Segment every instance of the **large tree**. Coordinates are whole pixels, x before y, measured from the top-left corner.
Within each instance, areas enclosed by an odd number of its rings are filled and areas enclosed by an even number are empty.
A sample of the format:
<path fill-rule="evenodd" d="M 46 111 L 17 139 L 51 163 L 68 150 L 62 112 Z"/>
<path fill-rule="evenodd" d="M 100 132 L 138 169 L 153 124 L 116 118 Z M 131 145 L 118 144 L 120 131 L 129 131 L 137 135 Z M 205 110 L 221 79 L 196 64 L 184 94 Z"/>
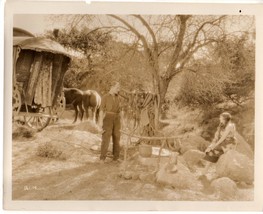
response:
<path fill-rule="evenodd" d="M 154 92 L 160 95 L 160 100 L 163 104 L 170 83 L 176 76 L 184 71 L 192 71 L 196 72 L 199 68 L 195 68 L 195 61 L 205 56 L 210 54 L 207 46 L 217 43 L 235 32 L 242 33 L 240 29 L 247 31 L 247 26 L 254 27 L 253 22 L 241 26 L 241 23 L 252 18 L 248 16 L 238 16 L 238 19 L 228 16 L 209 16 L 173 15 L 158 15 L 154 16 L 144 15 L 127 15 L 123 16 L 115 15 L 107 15 L 110 21 L 105 21 L 107 16 L 95 16 L 100 20 L 96 22 L 93 20 L 88 22 L 90 29 L 95 29 L 95 31 L 111 33 L 113 39 L 132 44 L 131 48 L 137 48 L 138 51 L 143 53 L 144 62 L 147 69 L 151 74 L 151 79 Z M 74 17 L 74 29 L 78 23 L 84 24 L 85 15 Z M 95 36 L 95 40 L 101 37 Z"/>
<path fill-rule="evenodd" d="M 143 32 L 134 25 L 132 25 L 124 18 L 114 15 L 109 15 L 113 18 L 124 24 L 137 38 L 143 48 L 144 56 L 147 59 L 148 65 L 152 73 L 154 90 L 160 95 L 161 104 L 163 102 L 170 82 L 175 76 L 187 68 L 188 63 L 197 51 L 208 44 L 216 41 L 220 35 L 224 33 L 220 27 L 220 23 L 225 16 L 215 17 L 197 17 L 186 15 L 151 17 L 144 17 L 140 15 L 131 15 L 142 24 L 144 28 Z M 167 56 L 166 65 L 160 67 L 161 60 L 163 55 Z M 148 20 L 152 20 L 155 19 L 152 23 Z"/>

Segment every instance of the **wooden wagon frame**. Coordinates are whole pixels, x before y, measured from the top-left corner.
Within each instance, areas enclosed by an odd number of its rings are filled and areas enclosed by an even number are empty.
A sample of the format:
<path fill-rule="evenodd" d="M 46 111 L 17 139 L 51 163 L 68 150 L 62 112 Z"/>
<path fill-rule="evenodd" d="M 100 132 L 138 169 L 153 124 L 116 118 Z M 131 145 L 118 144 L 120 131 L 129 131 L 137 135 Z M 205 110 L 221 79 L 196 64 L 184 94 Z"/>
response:
<path fill-rule="evenodd" d="M 39 37 L 35 37 L 31 34 L 19 29 L 14 29 L 13 46 L 13 103 L 12 107 L 13 113 L 13 121 L 19 121 L 38 131 L 40 131 L 48 125 L 52 119 L 56 119 L 59 117 L 59 113 L 65 109 L 65 102 L 63 92 L 63 79 L 71 61 L 71 57 L 63 47 L 58 43 L 49 39 Z"/>

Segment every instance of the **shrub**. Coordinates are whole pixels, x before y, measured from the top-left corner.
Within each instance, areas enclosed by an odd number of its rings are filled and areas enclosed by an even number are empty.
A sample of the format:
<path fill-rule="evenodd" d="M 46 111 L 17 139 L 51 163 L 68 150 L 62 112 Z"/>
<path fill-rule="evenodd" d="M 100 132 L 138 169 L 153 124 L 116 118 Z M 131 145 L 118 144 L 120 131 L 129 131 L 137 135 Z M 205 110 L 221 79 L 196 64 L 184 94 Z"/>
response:
<path fill-rule="evenodd" d="M 36 131 L 25 127 L 15 127 L 17 126 L 13 127 L 13 130 L 12 137 L 14 140 L 17 139 L 21 138 L 32 139 L 35 135 Z"/>
<path fill-rule="evenodd" d="M 64 160 L 66 159 L 65 155 L 63 155 L 63 153 L 60 149 L 55 146 L 52 145 L 51 142 L 47 142 L 43 144 L 38 146 L 37 152 L 37 156 L 38 156 L 46 158 L 51 158 L 55 159 Z"/>

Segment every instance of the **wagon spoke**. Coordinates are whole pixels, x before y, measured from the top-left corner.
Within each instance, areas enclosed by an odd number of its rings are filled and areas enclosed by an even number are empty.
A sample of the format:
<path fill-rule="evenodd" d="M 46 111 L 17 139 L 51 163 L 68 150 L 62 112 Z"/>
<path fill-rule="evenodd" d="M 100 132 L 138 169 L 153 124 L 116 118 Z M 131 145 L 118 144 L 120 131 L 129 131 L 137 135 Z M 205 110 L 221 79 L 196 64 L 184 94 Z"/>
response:
<path fill-rule="evenodd" d="M 29 121 L 29 125 L 32 127 L 34 127 L 35 121 L 35 117 L 31 117 Z M 31 122 L 30 123 L 30 121 L 31 121 Z"/>
<path fill-rule="evenodd" d="M 39 117 L 36 117 L 36 128 L 40 127 L 39 126 Z"/>
<path fill-rule="evenodd" d="M 29 117 L 27 121 L 28 122 L 29 122 L 33 119 L 35 119 L 33 117 Z"/>
<path fill-rule="evenodd" d="M 34 117 L 33 124 L 34 125 L 37 127 L 37 117 Z"/>
<path fill-rule="evenodd" d="M 43 117 L 42 119 L 40 116 L 39 121 L 41 125 L 42 128 L 43 126 L 43 121 L 42 123 L 43 119 L 42 121 Z"/>
<path fill-rule="evenodd" d="M 49 123 L 51 119 L 50 117 L 51 111 L 49 107 L 45 108 L 43 108 L 43 111 L 37 113 L 36 116 L 25 116 L 25 121 L 29 127 L 30 127 L 36 130 L 40 131 L 46 127 Z M 43 116 L 40 114 L 49 115 L 47 116 Z M 31 112 L 31 115 L 34 115 L 34 113 L 32 114 Z"/>

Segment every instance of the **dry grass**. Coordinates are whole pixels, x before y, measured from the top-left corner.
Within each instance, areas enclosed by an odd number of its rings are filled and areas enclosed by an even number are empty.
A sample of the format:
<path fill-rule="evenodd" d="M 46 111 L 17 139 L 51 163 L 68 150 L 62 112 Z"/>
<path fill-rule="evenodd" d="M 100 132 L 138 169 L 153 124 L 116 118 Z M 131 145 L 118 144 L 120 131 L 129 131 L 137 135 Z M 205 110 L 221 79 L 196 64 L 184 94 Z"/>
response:
<path fill-rule="evenodd" d="M 29 140 L 34 138 L 36 133 L 36 131 L 26 127 L 22 126 L 18 126 L 14 125 L 13 128 L 12 136 L 13 140 Z"/>
<path fill-rule="evenodd" d="M 65 160 L 67 159 L 65 155 L 64 155 L 62 150 L 61 150 L 57 147 L 53 145 L 52 144 L 51 142 L 47 142 L 38 146 L 37 151 L 37 156 L 43 157 L 46 158 L 51 158 L 61 160 Z"/>

